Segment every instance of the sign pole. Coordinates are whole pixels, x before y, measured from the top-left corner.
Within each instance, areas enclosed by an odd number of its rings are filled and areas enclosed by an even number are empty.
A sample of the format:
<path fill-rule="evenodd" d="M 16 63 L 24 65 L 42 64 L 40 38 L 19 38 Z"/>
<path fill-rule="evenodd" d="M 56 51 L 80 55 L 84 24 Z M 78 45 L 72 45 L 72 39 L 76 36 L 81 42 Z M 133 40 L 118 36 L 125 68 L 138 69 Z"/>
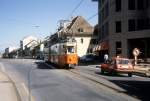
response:
<path fill-rule="evenodd" d="M 140 55 L 140 50 L 138 48 L 134 48 L 133 50 L 134 60 L 135 66 L 137 64 L 139 53 Z"/>

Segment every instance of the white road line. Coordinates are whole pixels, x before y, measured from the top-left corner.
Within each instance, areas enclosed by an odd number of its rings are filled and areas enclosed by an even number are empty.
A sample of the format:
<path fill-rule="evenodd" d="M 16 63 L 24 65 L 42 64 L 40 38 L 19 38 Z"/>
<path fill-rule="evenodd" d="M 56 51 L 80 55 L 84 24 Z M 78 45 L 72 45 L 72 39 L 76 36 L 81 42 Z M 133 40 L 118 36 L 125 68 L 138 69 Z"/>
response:
<path fill-rule="evenodd" d="M 27 95 L 29 95 L 29 91 L 25 84 L 23 83 L 21 84 L 23 88 Z"/>
<path fill-rule="evenodd" d="M 23 88 L 26 93 L 26 94 L 28 97 L 27 96 L 28 100 L 30 96 L 30 101 L 35 101 L 34 97 L 31 95 L 31 91 L 29 94 L 29 90 L 26 86 L 25 83 L 23 83 L 21 84 Z"/>

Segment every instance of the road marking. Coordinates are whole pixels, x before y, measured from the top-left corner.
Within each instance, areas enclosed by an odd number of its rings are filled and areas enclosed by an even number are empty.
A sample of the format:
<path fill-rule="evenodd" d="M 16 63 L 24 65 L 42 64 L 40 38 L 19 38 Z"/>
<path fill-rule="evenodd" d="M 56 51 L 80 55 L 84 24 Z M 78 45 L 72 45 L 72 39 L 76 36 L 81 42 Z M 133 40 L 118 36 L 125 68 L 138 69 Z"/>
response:
<path fill-rule="evenodd" d="M 35 101 L 34 97 L 30 94 L 32 93 L 28 91 L 30 90 L 26 87 L 25 83 L 23 83 L 21 84 L 23 88 L 26 93 L 28 99 L 31 99 L 28 101 Z"/>
<path fill-rule="evenodd" d="M 22 87 L 23 87 L 25 92 L 26 92 L 27 95 L 29 95 L 29 91 L 27 87 L 26 87 L 24 83 L 22 83 Z"/>

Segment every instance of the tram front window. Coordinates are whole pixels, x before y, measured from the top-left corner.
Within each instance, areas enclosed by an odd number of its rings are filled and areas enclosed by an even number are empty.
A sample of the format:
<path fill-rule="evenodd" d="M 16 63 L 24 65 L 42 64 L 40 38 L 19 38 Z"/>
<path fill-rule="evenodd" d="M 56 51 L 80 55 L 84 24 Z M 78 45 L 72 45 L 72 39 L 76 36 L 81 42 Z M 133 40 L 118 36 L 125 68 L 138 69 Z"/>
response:
<path fill-rule="evenodd" d="M 75 47 L 72 46 L 68 47 L 68 53 L 74 53 L 74 48 Z"/>

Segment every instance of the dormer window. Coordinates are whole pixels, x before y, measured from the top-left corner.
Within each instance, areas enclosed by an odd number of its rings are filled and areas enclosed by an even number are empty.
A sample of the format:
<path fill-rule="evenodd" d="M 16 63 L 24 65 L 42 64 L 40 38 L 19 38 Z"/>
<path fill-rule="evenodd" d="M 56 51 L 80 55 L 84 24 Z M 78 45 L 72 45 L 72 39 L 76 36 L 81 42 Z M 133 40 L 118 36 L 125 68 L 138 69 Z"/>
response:
<path fill-rule="evenodd" d="M 81 38 L 81 42 L 83 45 L 83 38 Z"/>
<path fill-rule="evenodd" d="M 83 33 L 84 32 L 83 28 L 79 28 L 78 31 L 79 33 Z"/>

